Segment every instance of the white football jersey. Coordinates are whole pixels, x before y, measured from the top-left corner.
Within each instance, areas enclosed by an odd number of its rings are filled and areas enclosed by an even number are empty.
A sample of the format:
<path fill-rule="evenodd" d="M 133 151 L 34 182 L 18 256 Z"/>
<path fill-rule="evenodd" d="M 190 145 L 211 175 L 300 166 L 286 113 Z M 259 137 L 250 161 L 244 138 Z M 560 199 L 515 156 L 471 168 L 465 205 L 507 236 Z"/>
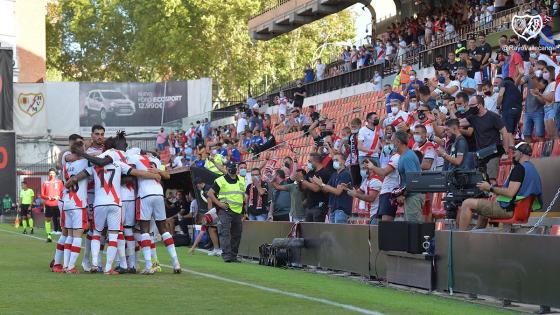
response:
<path fill-rule="evenodd" d="M 98 148 L 91 146 L 86 151 L 87 154 L 97 156 L 103 152 L 101 148 Z M 87 188 L 88 194 L 89 194 L 93 195 L 95 191 L 94 186 L 94 178 L 92 177 L 90 177 L 90 179 L 88 183 L 88 190 Z"/>
<path fill-rule="evenodd" d="M 123 163 L 116 149 L 109 149 L 97 157 L 104 158 L 109 155 L 113 159 L 113 163 L 111 163 L 102 167 L 98 166 L 93 166 L 88 169 L 89 174 L 94 178 L 94 189 L 95 191 L 94 206 L 107 205 L 114 205 L 121 206 L 121 197 L 120 193 L 121 187 L 121 175 L 130 173 L 131 168 L 127 164 Z"/>
<path fill-rule="evenodd" d="M 138 177 L 138 197 L 143 198 L 150 195 L 159 195 L 163 196 L 163 188 L 161 183 L 153 179 L 149 179 Z M 151 168 L 161 169 L 161 161 L 157 158 L 145 155 L 134 155 L 129 157 L 128 162 L 134 165 L 136 169 L 146 171 Z"/>
<path fill-rule="evenodd" d="M 63 210 L 84 209 L 87 205 L 87 190 L 89 177 L 79 181 L 74 187 L 69 188 L 64 188 L 62 195 Z M 80 159 L 75 161 L 63 163 L 63 178 L 65 183 L 71 176 L 74 176 L 85 170 L 89 167 L 89 162 L 85 159 Z"/>

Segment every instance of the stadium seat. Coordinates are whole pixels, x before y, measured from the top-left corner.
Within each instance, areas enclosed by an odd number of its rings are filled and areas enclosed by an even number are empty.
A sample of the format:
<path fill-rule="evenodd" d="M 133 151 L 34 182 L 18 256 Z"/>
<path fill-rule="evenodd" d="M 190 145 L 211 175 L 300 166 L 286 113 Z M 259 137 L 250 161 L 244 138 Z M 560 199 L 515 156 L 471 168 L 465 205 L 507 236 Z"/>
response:
<path fill-rule="evenodd" d="M 532 158 L 540 158 L 542 155 L 544 144 L 544 142 L 540 141 L 541 142 L 537 142 L 531 143 L 531 147 L 533 152 L 532 154 Z"/>
<path fill-rule="evenodd" d="M 560 225 L 553 225 L 551 228 L 550 233 L 551 234 L 549 235 L 560 236 Z"/>
<path fill-rule="evenodd" d="M 555 157 L 556 156 L 560 156 L 560 139 L 556 139 L 554 142 L 553 149 L 551 155 L 551 156 Z"/>
<path fill-rule="evenodd" d="M 505 219 L 491 219 L 492 223 L 515 224 L 522 224 L 527 223 L 531 210 L 532 204 L 534 200 L 535 196 L 530 196 L 518 202 L 515 208 L 513 218 Z"/>

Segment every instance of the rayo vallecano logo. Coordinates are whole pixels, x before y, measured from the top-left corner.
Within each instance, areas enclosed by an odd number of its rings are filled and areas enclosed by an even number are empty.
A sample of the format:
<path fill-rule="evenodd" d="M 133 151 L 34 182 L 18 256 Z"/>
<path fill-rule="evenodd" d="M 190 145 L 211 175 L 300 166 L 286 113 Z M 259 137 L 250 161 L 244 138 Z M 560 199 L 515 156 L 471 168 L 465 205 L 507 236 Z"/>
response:
<path fill-rule="evenodd" d="M 33 116 L 42 110 L 44 106 L 44 97 L 42 93 L 21 93 L 18 97 L 18 105 L 20 110 L 31 116 Z"/>
<path fill-rule="evenodd" d="M 520 16 L 515 14 L 512 19 L 512 28 L 515 33 L 520 37 L 528 41 L 530 39 L 538 36 L 541 31 L 543 27 L 543 21 L 541 15 L 524 15 Z"/>

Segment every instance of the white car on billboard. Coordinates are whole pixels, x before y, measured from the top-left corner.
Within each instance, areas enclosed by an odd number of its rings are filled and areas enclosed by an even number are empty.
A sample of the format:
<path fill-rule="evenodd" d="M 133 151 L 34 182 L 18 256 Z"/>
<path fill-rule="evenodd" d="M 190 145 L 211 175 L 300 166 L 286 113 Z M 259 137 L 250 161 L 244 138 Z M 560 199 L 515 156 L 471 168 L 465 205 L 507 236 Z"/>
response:
<path fill-rule="evenodd" d="M 107 119 L 108 114 L 112 114 L 116 116 L 132 116 L 136 111 L 134 102 L 129 99 L 128 96 L 117 90 L 101 90 L 97 89 L 89 91 L 85 101 L 84 112 L 85 116 L 90 117 L 96 114 L 103 120 Z"/>

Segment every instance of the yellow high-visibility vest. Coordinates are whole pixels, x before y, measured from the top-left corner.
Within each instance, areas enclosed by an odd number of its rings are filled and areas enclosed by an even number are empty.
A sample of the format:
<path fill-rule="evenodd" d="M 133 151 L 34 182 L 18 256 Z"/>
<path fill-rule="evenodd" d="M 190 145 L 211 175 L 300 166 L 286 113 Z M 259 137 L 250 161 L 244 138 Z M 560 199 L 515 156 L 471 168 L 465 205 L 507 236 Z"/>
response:
<path fill-rule="evenodd" d="M 228 204 L 231 211 L 240 215 L 243 209 L 243 204 L 245 188 L 245 181 L 243 177 L 237 176 L 237 180 L 235 184 L 230 184 L 223 175 L 215 180 L 216 184 L 220 187 L 218 198 L 220 201 Z"/>

